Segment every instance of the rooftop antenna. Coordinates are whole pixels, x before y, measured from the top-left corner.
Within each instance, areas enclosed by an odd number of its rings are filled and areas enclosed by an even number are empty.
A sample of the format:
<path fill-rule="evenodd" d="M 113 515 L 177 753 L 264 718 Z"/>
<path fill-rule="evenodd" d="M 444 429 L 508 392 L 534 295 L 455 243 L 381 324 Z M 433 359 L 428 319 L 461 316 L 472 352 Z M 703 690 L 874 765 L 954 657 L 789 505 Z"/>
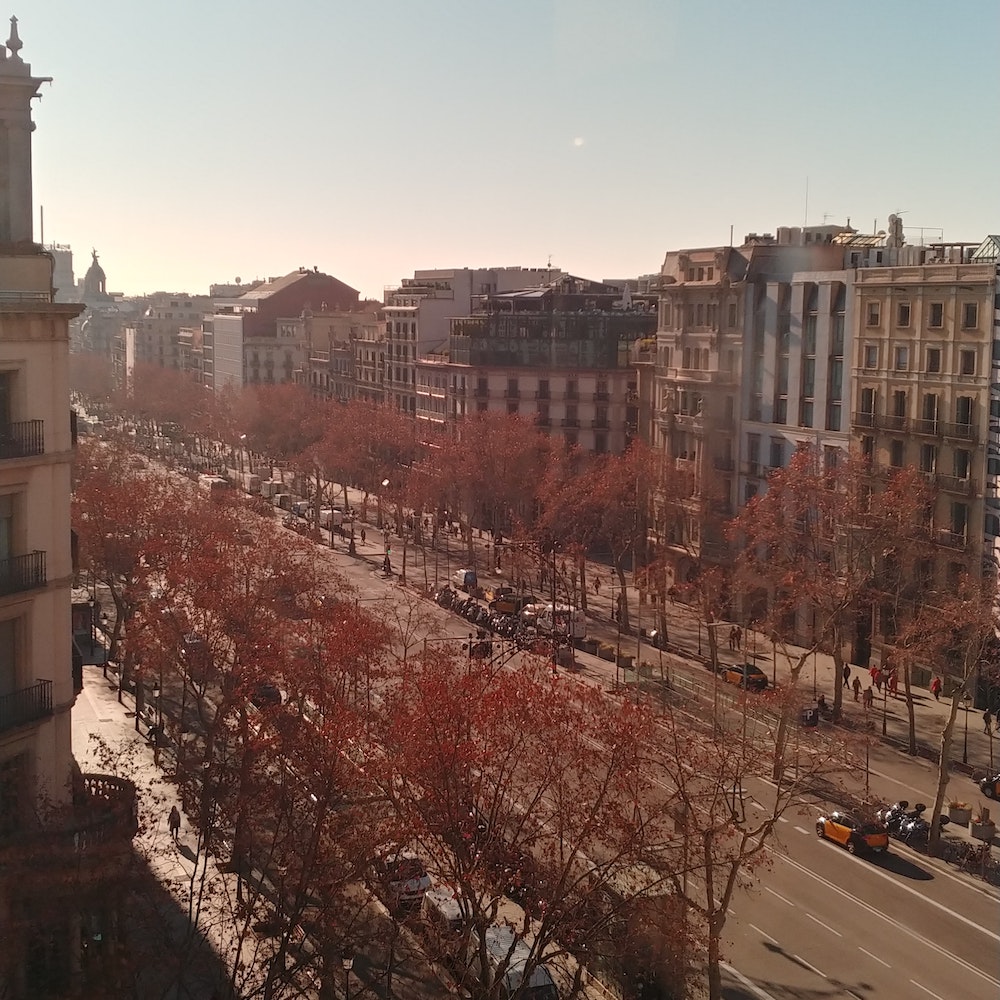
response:
<path fill-rule="evenodd" d="M 804 222 L 803 224 L 804 228 L 808 226 L 808 213 L 809 191 L 809 179 L 807 175 L 805 185 L 805 197 L 804 218 Z"/>

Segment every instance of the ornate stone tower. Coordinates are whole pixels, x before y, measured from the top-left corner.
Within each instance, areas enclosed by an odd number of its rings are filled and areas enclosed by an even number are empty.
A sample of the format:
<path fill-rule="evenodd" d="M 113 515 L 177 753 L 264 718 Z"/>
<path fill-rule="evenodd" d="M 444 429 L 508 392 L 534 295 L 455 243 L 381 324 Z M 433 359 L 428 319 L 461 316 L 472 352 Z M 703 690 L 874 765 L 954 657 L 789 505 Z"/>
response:
<path fill-rule="evenodd" d="M 5 48 L 0 49 L 0 242 L 16 243 L 29 242 L 33 239 L 33 215 L 31 141 L 32 124 L 30 104 L 43 82 L 50 82 L 52 78 L 32 77 L 30 66 L 19 57 L 22 44 L 18 34 L 16 17 L 10 17 L 11 29 Z"/>

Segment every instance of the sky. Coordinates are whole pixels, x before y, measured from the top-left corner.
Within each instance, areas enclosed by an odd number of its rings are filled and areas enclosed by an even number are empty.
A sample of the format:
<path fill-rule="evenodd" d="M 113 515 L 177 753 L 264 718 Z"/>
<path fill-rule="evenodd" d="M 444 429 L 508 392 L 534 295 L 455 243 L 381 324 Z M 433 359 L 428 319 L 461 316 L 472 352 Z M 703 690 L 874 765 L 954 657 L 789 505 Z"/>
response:
<path fill-rule="evenodd" d="M 901 212 L 908 241 L 975 240 L 1000 230 L 1000 0 L 712 0 L 283 0 L 89 0 L 31 0 L 12 9 L 33 75 L 53 78 L 33 107 L 35 239 L 72 246 L 78 279 L 96 247 L 111 290 L 131 295 L 161 290 L 207 294 L 210 282 L 245 281 L 315 266 L 375 299 L 420 267 L 547 266 L 597 280 L 657 272 L 668 249 L 721 245 L 782 226 L 847 221 L 864 232 Z"/>

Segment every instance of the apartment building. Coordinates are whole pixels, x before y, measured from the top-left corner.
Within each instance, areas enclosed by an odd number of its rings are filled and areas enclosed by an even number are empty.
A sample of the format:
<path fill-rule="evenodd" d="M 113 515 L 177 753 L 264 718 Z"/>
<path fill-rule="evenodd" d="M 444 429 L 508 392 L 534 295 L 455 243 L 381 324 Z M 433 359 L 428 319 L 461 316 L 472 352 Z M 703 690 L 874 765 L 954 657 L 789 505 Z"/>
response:
<path fill-rule="evenodd" d="M 72 657 L 70 490 L 74 434 L 69 402 L 69 324 L 84 306 L 56 301 L 54 257 L 33 241 L 30 140 L 32 129 L 30 105 L 44 79 L 35 77 L 21 57 L 16 19 L 12 19 L 11 34 L 0 62 L 0 188 L 0 943 L 0 995 L 20 1000 L 67 996 L 85 992 L 91 975 L 104 975 L 103 961 L 114 947 L 123 888 L 117 880 L 135 831 L 135 790 L 130 782 L 105 775 L 81 774 L 71 754 L 71 711 L 83 678 Z"/>
<path fill-rule="evenodd" d="M 655 295 L 633 296 L 627 289 L 563 274 L 544 284 L 478 297 L 476 314 L 451 319 L 448 346 L 428 353 L 417 364 L 417 418 L 440 425 L 474 412 L 500 412 L 521 416 L 589 453 L 622 452 L 637 431 L 637 376 L 630 359 L 634 343 L 653 334 L 656 324 Z"/>
<path fill-rule="evenodd" d="M 206 328 L 212 339 L 213 385 L 216 391 L 252 384 L 270 384 L 294 380 L 296 371 L 303 368 L 307 360 L 306 342 L 299 337 L 300 328 L 287 319 L 308 310 L 320 312 L 357 310 L 359 292 L 337 279 L 313 269 L 301 268 L 279 278 L 272 278 L 249 289 L 235 298 L 218 300 Z"/>
<path fill-rule="evenodd" d="M 452 318 L 469 315 L 480 298 L 549 281 L 561 272 L 552 269 L 508 267 L 475 269 L 469 268 L 416 270 L 412 278 L 404 278 L 398 287 L 386 288 L 384 293 L 385 339 L 385 399 L 400 410 L 415 415 L 417 411 L 417 360 L 426 353 L 439 349 L 449 338 L 449 323 Z"/>
<path fill-rule="evenodd" d="M 974 262 L 966 245 L 937 244 L 926 264 L 862 269 L 857 271 L 852 426 L 860 451 L 880 470 L 915 466 L 935 487 L 936 499 L 932 522 L 938 546 L 929 550 L 925 571 L 939 581 L 987 567 L 992 571 L 1000 528 L 995 500 L 1000 455 L 992 445 L 993 429 L 1000 420 L 1000 400 L 991 399 L 992 373 L 998 344 L 996 244 L 992 260 L 985 259 L 988 245 Z"/>
<path fill-rule="evenodd" d="M 315 313 L 307 311 L 295 321 L 281 321 L 294 324 L 306 347 L 306 362 L 296 374 L 296 381 L 309 387 L 314 396 L 342 401 L 356 399 L 379 403 L 384 402 L 385 358 L 385 333 L 383 316 L 379 302 L 360 303 L 358 311 L 349 312 Z"/>
<path fill-rule="evenodd" d="M 133 326 L 135 333 L 135 362 L 154 366 L 183 371 L 184 363 L 180 334 L 182 329 L 200 329 L 203 315 L 212 311 L 214 301 L 208 296 L 195 296 L 188 293 L 156 292 L 146 298 L 145 305 L 135 320 Z"/>

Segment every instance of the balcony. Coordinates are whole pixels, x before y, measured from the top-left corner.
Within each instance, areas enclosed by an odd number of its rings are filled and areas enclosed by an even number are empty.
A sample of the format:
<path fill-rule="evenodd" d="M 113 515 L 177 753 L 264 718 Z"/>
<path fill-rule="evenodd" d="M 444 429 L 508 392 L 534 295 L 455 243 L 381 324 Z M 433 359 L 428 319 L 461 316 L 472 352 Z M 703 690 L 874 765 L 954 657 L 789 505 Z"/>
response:
<path fill-rule="evenodd" d="M 881 428 L 890 431 L 904 431 L 906 424 L 906 420 L 905 416 L 899 415 L 887 415 L 879 421 Z"/>
<path fill-rule="evenodd" d="M 35 551 L 27 554 L 0 560 L 0 597 L 46 586 L 46 553 L 42 551 Z"/>
<path fill-rule="evenodd" d="M 975 427 L 969 423 L 945 423 L 940 425 L 945 437 L 955 438 L 960 440 L 975 441 L 977 438 L 977 432 Z"/>
<path fill-rule="evenodd" d="M 752 461 L 744 463 L 743 472 L 746 476 L 758 478 L 762 476 L 763 472 L 760 462 Z"/>
<path fill-rule="evenodd" d="M 957 550 L 964 550 L 967 545 L 967 537 L 965 533 L 956 532 L 947 530 L 939 530 L 937 533 L 937 540 L 938 544 L 944 547 Z"/>
<path fill-rule="evenodd" d="M 488 386 L 476 386 L 473 390 L 473 398 L 487 400 L 489 393 Z"/>
<path fill-rule="evenodd" d="M 942 425 L 935 419 L 919 418 L 911 421 L 910 425 L 910 429 L 912 433 L 925 436 L 932 436 L 936 437 L 940 435 Z"/>
<path fill-rule="evenodd" d="M 605 430 L 609 429 L 609 422 L 607 418 L 597 418 L 592 421 L 592 429 Z"/>
<path fill-rule="evenodd" d="M 577 428 L 580 426 L 580 422 L 578 418 L 566 417 L 561 420 L 561 426 L 567 428 Z"/>
<path fill-rule="evenodd" d="M 876 424 L 876 417 L 874 413 L 866 412 L 854 412 L 852 415 L 852 425 L 859 427 L 874 428 Z"/>
<path fill-rule="evenodd" d="M 52 682 L 48 680 L 41 680 L 28 687 L 0 696 L 0 732 L 31 724 L 52 714 Z"/>
<path fill-rule="evenodd" d="M 578 401 L 580 397 L 578 389 L 566 387 L 564 394 L 564 399 L 570 401 Z"/>
<path fill-rule="evenodd" d="M 608 402 L 610 399 L 610 393 L 607 391 L 599 391 L 594 392 L 594 402 Z"/>
<path fill-rule="evenodd" d="M 0 426 L 0 459 L 13 459 L 40 455 L 44 454 L 44 421 L 40 420 L 14 422 Z"/>
<path fill-rule="evenodd" d="M 538 389 L 535 394 L 535 400 L 547 400 L 551 399 L 551 394 L 549 389 Z"/>
<path fill-rule="evenodd" d="M 735 468 L 735 461 L 730 457 L 715 457 L 713 460 L 713 465 L 716 470 L 722 472 L 733 472 Z"/>
<path fill-rule="evenodd" d="M 535 424 L 540 427 L 550 427 L 552 422 L 549 416 L 538 415 L 535 419 Z"/>
<path fill-rule="evenodd" d="M 973 478 L 969 477 L 962 478 L 948 475 L 937 475 L 937 483 L 941 490 L 967 495 L 973 495 L 976 491 L 976 482 Z"/>
<path fill-rule="evenodd" d="M 515 388 L 507 388 L 504 393 L 504 398 L 508 400 L 519 400 L 521 396 L 520 390 Z"/>
<path fill-rule="evenodd" d="M 58 817 L 52 825 L 40 830 L 22 827 L 0 841 L 0 848 L 19 852 L 27 860 L 51 868 L 61 859 L 72 860 L 74 867 L 88 854 L 106 858 L 108 849 L 119 850 L 127 847 L 138 830 L 136 792 L 132 781 L 108 775 L 85 773 L 75 788 L 72 807 Z"/>

